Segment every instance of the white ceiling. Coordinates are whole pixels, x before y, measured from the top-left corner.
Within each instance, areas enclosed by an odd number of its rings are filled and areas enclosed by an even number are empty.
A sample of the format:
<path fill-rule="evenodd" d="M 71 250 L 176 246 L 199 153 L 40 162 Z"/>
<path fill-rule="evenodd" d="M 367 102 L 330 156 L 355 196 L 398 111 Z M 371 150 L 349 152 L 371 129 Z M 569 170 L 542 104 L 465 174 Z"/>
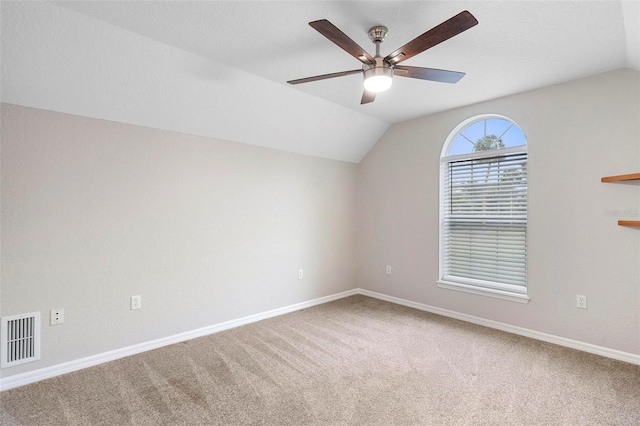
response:
<path fill-rule="evenodd" d="M 615 1 L 494 1 L 484 2 L 328 1 L 248 2 L 208 1 L 122 2 L 100 1 L 20 4 L 2 1 L 2 101 L 214 137 L 358 163 L 391 123 L 624 67 L 640 68 L 640 3 Z M 357 75 L 294 86 L 285 84 L 290 79 L 359 68 L 359 63 L 306 24 L 311 21 L 326 18 L 370 52 L 375 50 L 366 33 L 371 26 L 381 24 L 390 29 L 382 48 L 383 55 L 463 10 L 468 10 L 480 21 L 477 26 L 409 60 L 403 64 L 463 71 L 468 75 L 455 85 L 395 77 L 391 90 L 379 95 L 373 104 L 361 105 L 362 77 Z M 68 93 L 76 87 L 93 88 L 93 97 Z M 44 84 L 66 87 L 66 96 Z M 212 104 L 210 98 L 224 99 L 223 105 Z M 212 125 L 210 117 L 221 118 Z"/>

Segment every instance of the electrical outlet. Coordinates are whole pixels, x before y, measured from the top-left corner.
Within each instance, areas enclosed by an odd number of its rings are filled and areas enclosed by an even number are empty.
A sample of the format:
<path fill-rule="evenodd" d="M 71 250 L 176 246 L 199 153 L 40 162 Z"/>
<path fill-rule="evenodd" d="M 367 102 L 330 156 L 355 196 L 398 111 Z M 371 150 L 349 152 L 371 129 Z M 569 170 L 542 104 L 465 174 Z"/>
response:
<path fill-rule="evenodd" d="M 389 265 L 387 265 L 386 268 L 386 274 L 390 275 L 392 272 L 392 267 Z"/>
<path fill-rule="evenodd" d="M 577 308 L 586 309 L 587 309 L 587 297 L 584 295 L 577 295 L 576 298 L 577 302 L 576 303 Z"/>
<path fill-rule="evenodd" d="M 136 295 L 131 297 L 131 310 L 134 310 L 141 309 L 141 295 Z"/>
<path fill-rule="evenodd" d="M 303 279 L 303 269 L 299 269 L 298 272 L 298 279 L 301 279 L 299 280 Z"/>
<path fill-rule="evenodd" d="M 64 323 L 64 309 L 52 309 L 50 312 L 50 325 L 58 325 Z"/>

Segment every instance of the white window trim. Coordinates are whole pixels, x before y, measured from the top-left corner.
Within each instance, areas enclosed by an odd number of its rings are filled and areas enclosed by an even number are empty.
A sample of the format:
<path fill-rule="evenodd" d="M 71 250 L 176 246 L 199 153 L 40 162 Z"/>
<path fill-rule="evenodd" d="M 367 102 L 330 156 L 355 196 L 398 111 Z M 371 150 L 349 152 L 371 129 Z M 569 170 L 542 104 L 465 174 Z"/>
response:
<path fill-rule="evenodd" d="M 499 290 L 491 288 L 485 288 L 477 286 L 472 286 L 456 282 L 438 280 L 436 285 L 440 288 L 490 297 L 527 304 L 530 300 L 527 294 L 520 294 L 510 291 Z"/>
<path fill-rule="evenodd" d="M 435 283 L 440 288 L 516 302 L 525 304 L 529 302 L 528 287 L 514 286 L 497 283 L 480 283 L 479 281 L 466 278 L 456 277 L 455 281 L 447 280 L 448 276 L 444 275 L 445 268 L 444 261 L 444 229 L 442 225 L 444 221 L 444 206 L 443 199 L 445 191 L 443 175 L 447 171 L 443 170 L 450 162 L 455 161 L 486 156 L 500 156 L 523 152 L 528 152 L 528 145 L 505 148 L 497 150 L 492 150 L 490 155 L 486 153 L 477 155 L 469 154 L 464 154 L 445 156 L 450 148 L 452 142 L 459 133 L 472 123 L 485 119 L 496 118 L 507 120 L 520 127 L 515 121 L 508 117 L 496 114 L 484 114 L 474 116 L 462 122 L 451 131 L 443 146 L 440 158 L 439 195 L 439 278 Z"/>

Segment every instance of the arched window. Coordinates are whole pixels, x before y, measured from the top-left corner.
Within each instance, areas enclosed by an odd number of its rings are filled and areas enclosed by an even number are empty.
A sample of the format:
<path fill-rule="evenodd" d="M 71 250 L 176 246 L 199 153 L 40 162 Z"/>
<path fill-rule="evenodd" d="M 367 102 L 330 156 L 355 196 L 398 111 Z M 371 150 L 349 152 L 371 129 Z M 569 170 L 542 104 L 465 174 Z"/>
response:
<path fill-rule="evenodd" d="M 495 115 L 482 115 L 465 120 L 454 129 L 445 142 L 441 156 L 440 233 L 440 273 L 438 286 L 446 288 L 528 303 L 527 288 L 527 141 L 521 128 L 507 117 Z"/>

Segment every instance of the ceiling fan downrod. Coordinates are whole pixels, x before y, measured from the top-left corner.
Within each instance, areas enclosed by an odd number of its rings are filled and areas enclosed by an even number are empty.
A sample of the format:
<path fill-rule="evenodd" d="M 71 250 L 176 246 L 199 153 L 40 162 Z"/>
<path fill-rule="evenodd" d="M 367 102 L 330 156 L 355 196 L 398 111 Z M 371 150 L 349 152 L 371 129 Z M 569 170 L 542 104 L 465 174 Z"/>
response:
<path fill-rule="evenodd" d="M 369 37 L 372 42 L 376 45 L 376 53 L 375 57 L 380 57 L 380 45 L 384 40 L 384 39 L 388 33 L 388 28 L 384 26 L 375 26 L 370 28 L 368 32 Z"/>

